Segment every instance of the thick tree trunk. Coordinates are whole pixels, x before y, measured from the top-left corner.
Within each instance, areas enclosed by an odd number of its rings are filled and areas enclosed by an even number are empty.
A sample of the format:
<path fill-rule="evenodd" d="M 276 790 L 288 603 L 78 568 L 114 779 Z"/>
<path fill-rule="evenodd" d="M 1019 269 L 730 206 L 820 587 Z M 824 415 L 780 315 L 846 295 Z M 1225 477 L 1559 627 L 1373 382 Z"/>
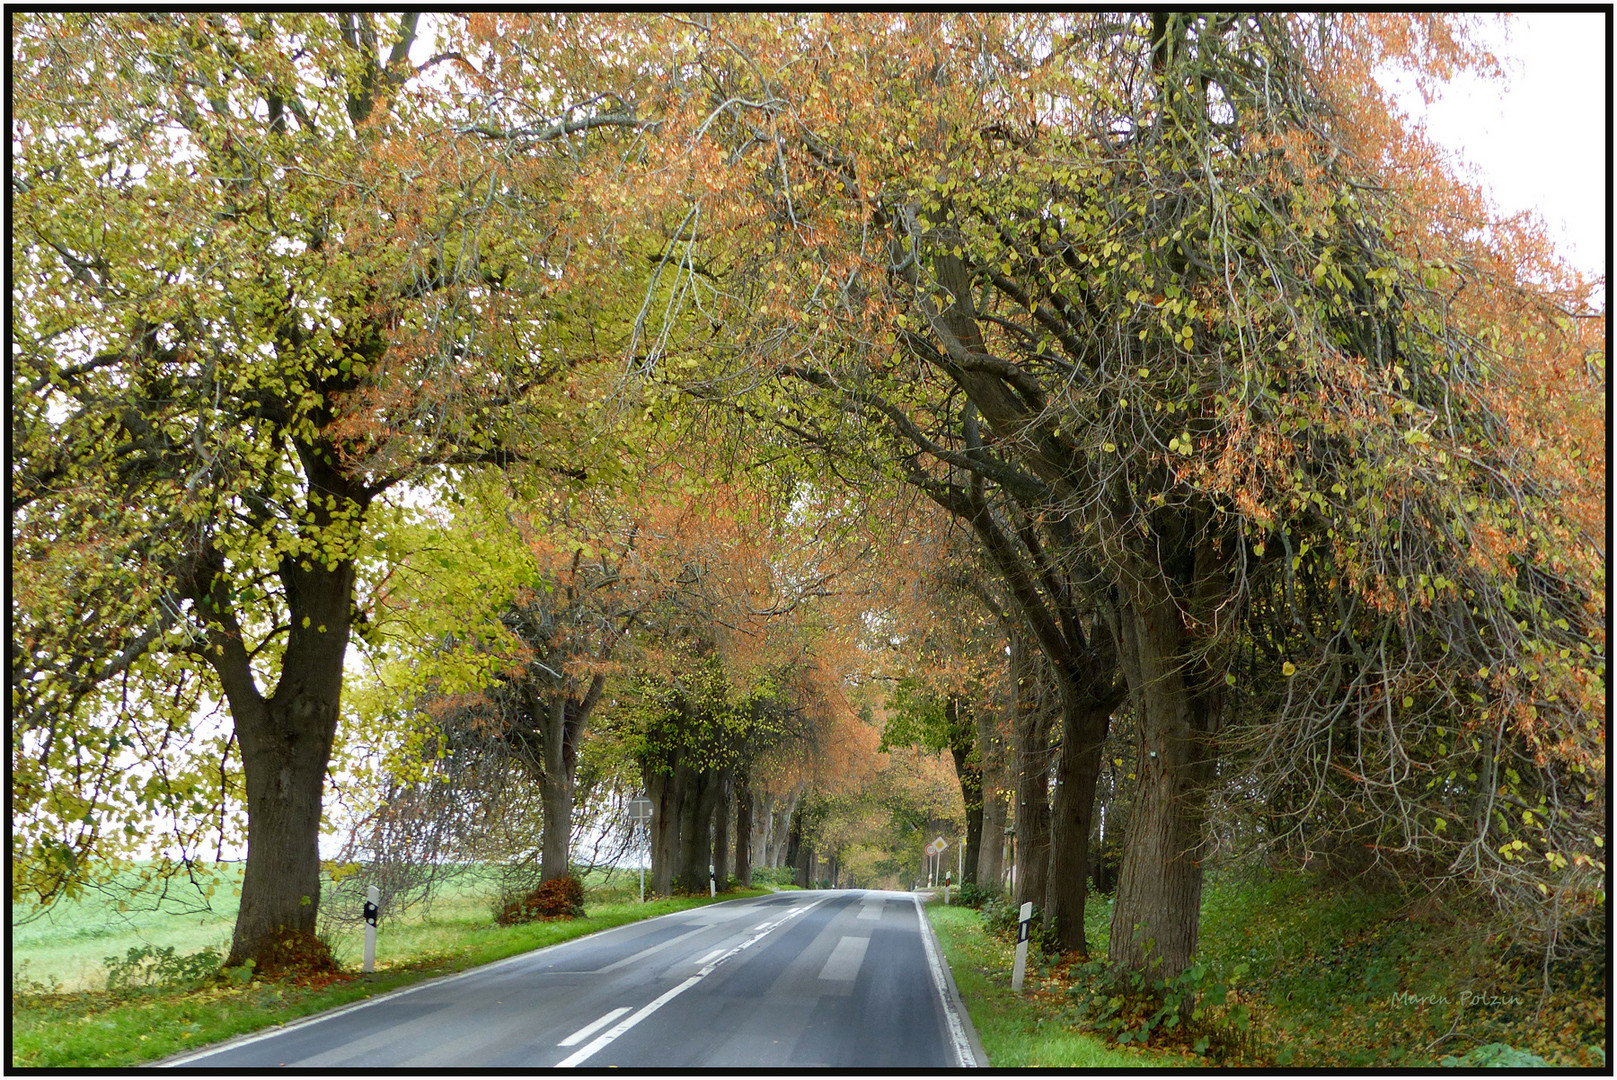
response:
<path fill-rule="evenodd" d="M 654 763 L 645 775 L 647 793 L 653 804 L 653 817 L 651 823 L 651 890 L 658 895 L 670 895 L 679 851 L 680 826 L 692 772 L 683 761 Z"/>
<path fill-rule="evenodd" d="M 244 767 L 248 818 L 247 856 L 240 903 L 227 964 L 234 967 L 252 959 L 261 973 L 309 963 L 320 967 L 322 949 L 313 943 L 321 889 L 318 845 L 324 780 L 336 724 L 337 701 L 334 693 L 327 702 L 304 698 L 266 703 L 262 721 L 235 719 Z"/>
<path fill-rule="evenodd" d="M 735 832 L 735 876 L 741 888 L 750 888 L 752 883 L 753 831 L 754 816 L 753 809 L 754 798 L 748 774 L 744 771 L 738 776 L 735 794 L 736 817 Z"/>
<path fill-rule="evenodd" d="M 1102 749 L 1111 709 L 1110 703 L 1085 700 L 1077 689 L 1064 692 L 1062 747 L 1057 765 L 1052 822 L 1051 874 L 1047 886 L 1045 909 L 1046 943 L 1061 952 L 1075 951 L 1087 955 L 1087 945 L 1084 934 L 1084 917 L 1088 888 L 1089 847 Z"/>
<path fill-rule="evenodd" d="M 1109 960 L 1117 967 L 1172 977 L 1187 967 L 1196 947 L 1203 873 L 1205 788 L 1213 773 L 1214 757 L 1208 740 L 1217 717 L 1216 690 L 1208 690 L 1212 680 L 1195 678 L 1201 666 L 1189 657 L 1191 640 L 1179 607 L 1164 590 L 1152 595 L 1149 582 L 1136 586 L 1134 595 L 1120 613 L 1122 661 L 1131 689 L 1140 736 L 1138 781 L 1130 815 L 1111 929 Z M 1152 970 L 1153 957 L 1161 957 L 1161 967 Z"/>
<path fill-rule="evenodd" d="M 547 881 L 566 876 L 569 868 L 573 791 L 572 779 L 564 759 L 567 699 L 559 692 L 551 697 L 542 713 L 536 713 L 535 719 L 543 721 L 542 749 L 544 757 L 544 768 L 540 781 L 543 821 L 541 856 L 541 881 Z"/>
<path fill-rule="evenodd" d="M 581 698 L 574 698 L 563 688 L 555 689 L 547 701 L 534 701 L 530 707 L 530 716 L 541 727 L 544 768 L 539 778 L 544 816 L 544 829 L 541 853 L 541 881 L 549 881 L 569 874 L 573 807 L 575 800 L 578 748 L 590 716 L 604 686 L 604 675 L 595 675 Z"/>
<path fill-rule="evenodd" d="M 1004 831 L 1007 820 L 1007 806 L 1005 788 L 1005 748 L 998 734 L 998 727 L 993 712 L 984 709 L 976 715 L 978 746 L 982 764 L 982 800 L 981 835 L 975 880 L 982 888 L 999 889 L 1003 877 Z"/>
<path fill-rule="evenodd" d="M 722 783 L 719 771 L 712 769 L 704 769 L 695 775 L 691 793 L 687 798 L 680 824 L 680 866 L 674 886 L 681 891 L 707 893 L 713 847 L 712 833 L 714 818 L 722 793 Z"/>
<path fill-rule="evenodd" d="M 1013 745 L 1016 762 L 1016 883 L 1014 900 L 1018 904 L 1030 901 L 1041 908 L 1046 901 L 1051 839 L 1050 834 L 1051 823 L 1048 790 L 1050 768 L 1049 737 L 1049 717 L 1045 708 L 1038 702 L 1031 659 L 1013 637 L 1012 646 L 1012 671 L 1017 674 L 1017 709 L 1013 729 Z"/>
<path fill-rule="evenodd" d="M 243 762 L 248 818 L 248 850 L 240 903 L 227 964 L 236 966 L 252 959 L 261 973 L 285 968 L 330 966 L 329 952 L 314 939 L 320 894 L 319 834 L 324 778 L 340 714 L 340 697 L 354 582 L 353 565 L 341 562 L 332 570 L 317 562 L 307 569 L 289 559 L 280 566 L 292 617 L 278 685 L 269 699 L 260 696 L 230 608 L 223 577 L 202 580 L 196 599 L 220 614 L 209 624 L 208 639 L 229 705 Z M 224 561 L 215 555 L 210 567 L 222 573 Z"/>

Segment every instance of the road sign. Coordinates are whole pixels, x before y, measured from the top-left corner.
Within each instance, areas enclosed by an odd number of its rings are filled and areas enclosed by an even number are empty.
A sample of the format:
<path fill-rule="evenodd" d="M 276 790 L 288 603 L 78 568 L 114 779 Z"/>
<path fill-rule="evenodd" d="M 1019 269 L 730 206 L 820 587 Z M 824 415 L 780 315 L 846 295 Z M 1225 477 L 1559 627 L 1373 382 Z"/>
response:
<path fill-rule="evenodd" d="M 949 845 L 943 837 L 939 836 L 934 839 L 933 843 L 937 852 L 940 853 Z"/>
<path fill-rule="evenodd" d="M 629 801 L 627 805 L 628 816 L 633 823 L 649 823 L 653 815 L 653 805 L 650 799 L 643 796 L 636 796 Z M 644 879 L 645 867 L 643 862 L 640 869 L 640 899 L 643 904 L 645 898 Z"/>
<path fill-rule="evenodd" d="M 928 856 L 935 856 L 941 853 L 944 848 L 942 840 L 935 840 L 926 846 L 925 851 Z"/>

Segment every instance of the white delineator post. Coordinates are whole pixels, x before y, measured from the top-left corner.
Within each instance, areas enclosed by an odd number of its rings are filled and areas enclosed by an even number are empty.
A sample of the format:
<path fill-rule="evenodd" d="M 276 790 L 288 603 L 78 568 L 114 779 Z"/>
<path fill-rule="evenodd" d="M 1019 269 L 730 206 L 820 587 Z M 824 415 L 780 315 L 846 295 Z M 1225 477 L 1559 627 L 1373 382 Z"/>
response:
<path fill-rule="evenodd" d="M 1018 935 L 1012 977 L 1012 990 L 1019 994 L 1023 987 L 1030 930 L 1031 911 L 1033 906 L 1030 901 L 1022 903 L 1019 913 Z"/>
<path fill-rule="evenodd" d="M 367 974 L 374 971 L 377 925 L 379 910 L 380 893 L 377 885 L 368 886 L 367 895 L 368 901 L 365 908 L 365 939 L 362 971 Z"/>
<path fill-rule="evenodd" d="M 711 862 L 709 866 L 710 878 L 710 897 L 716 897 L 715 867 Z"/>

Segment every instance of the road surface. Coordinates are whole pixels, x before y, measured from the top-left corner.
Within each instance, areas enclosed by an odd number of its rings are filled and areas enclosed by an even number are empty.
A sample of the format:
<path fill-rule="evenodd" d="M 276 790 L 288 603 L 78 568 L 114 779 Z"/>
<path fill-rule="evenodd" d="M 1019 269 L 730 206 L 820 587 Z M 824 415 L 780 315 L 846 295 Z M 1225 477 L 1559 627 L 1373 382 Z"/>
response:
<path fill-rule="evenodd" d="M 774 1068 L 943 1069 L 982 1064 L 979 1048 L 913 893 L 850 891 L 789 892 L 727 902 L 647 920 L 508 959 L 169 1060 L 162 1065 L 213 1070 L 291 1067 L 338 1070 L 420 1068 Z"/>

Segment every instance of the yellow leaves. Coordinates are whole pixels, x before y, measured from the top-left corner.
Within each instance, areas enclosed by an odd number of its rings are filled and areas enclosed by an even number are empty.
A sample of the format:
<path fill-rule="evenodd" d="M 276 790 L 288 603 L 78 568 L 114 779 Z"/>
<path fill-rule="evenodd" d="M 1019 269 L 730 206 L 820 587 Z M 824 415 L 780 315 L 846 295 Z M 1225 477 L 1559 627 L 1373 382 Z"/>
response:
<path fill-rule="evenodd" d="M 1291 677 L 1296 673 L 1297 669 L 1295 665 L 1289 661 L 1285 661 L 1282 666 L 1282 672 L 1284 676 Z"/>

